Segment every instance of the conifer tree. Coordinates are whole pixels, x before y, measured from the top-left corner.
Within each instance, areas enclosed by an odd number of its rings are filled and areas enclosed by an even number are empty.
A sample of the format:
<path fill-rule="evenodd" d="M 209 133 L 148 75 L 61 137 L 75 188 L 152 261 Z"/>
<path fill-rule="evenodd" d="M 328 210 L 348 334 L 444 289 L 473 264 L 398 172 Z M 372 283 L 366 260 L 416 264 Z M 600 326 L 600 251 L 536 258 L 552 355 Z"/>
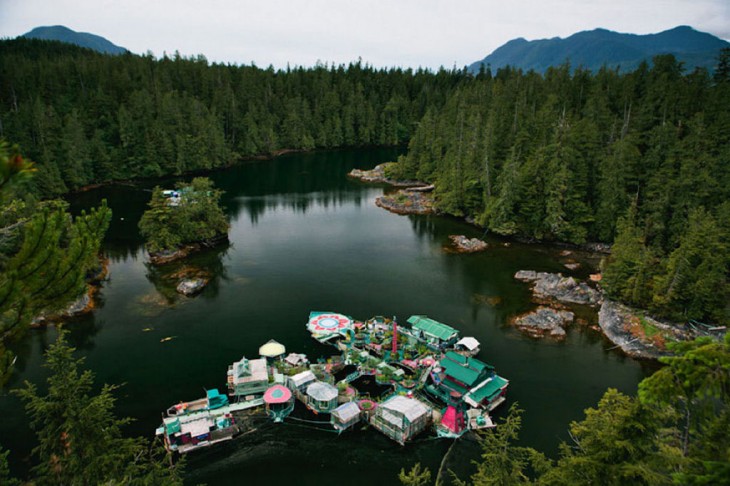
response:
<path fill-rule="evenodd" d="M 92 372 L 82 370 L 83 359 L 73 358 L 74 349 L 69 346 L 63 330 L 46 353 L 46 366 L 50 373 L 47 383 L 47 394 L 41 395 L 36 385 L 26 382 L 24 388 L 13 391 L 24 401 L 31 427 L 38 437 L 38 446 L 33 450 L 39 462 L 32 470 L 33 481 L 38 484 L 59 484 L 74 485 L 97 484 L 181 484 L 179 467 L 166 467 L 164 457 L 141 438 L 127 438 L 122 435 L 122 428 L 131 421 L 127 418 L 118 419 L 114 413 L 116 386 L 104 385 L 98 394 L 93 394 L 94 376 Z"/>

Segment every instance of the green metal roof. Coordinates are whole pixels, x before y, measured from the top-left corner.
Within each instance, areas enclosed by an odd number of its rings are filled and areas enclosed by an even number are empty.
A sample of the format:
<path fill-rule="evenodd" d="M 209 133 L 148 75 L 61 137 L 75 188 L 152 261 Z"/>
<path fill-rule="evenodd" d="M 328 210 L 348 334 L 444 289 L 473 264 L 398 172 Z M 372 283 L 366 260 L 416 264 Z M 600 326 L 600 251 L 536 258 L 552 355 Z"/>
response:
<path fill-rule="evenodd" d="M 453 351 L 448 351 L 445 355 L 446 359 L 454 361 L 462 366 L 466 366 L 475 370 L 479 372 L 483 371 L 484 369 L 493 370 L 494 367 L 475 358 L 471 357 L 467 357 L 459 354 Z"/>
<path fill-rule="evenodd" d="M 507 380 L 495 374 L 492 379 L 483 386 L 471 393 L 470 396 L 475 402 L 480 402 L 486 398 L 490 401 L 494 400 L 504 386 L 508 384 Z"/>
<path fill-rule="evenodd" d="M 469 387 L 472 387 L 478 380 L 481 374 L 480 371 L 467 367 L 449 359 L 443 359 L 440 363 L 441 367 L 443 368 L 446 375 L 465 384 Z"/>
<path fill-rule="evenodd" d="M 420 330 L 427 334 L 434 336 L 442 340 L 447 340 L 453 337 L 458 332 L 449 326 L 424 316 L 413 315 L 406 321 L 411 324 L 414 329 Z"/>

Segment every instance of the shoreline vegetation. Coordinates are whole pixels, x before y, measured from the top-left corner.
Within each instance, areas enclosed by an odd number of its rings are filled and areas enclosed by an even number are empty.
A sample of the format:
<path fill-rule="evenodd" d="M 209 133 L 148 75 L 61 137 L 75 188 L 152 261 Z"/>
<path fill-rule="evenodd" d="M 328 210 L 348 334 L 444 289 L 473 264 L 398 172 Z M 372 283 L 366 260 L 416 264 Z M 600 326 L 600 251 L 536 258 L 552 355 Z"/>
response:
<path fill-rule="evenodd" d="M 432 211 L 467 218 L 494 233 L 522 239 L 583 245 L 592 240 L 612 245 L 602 283 L 610 297 L 672 320 L 694 320 L 721 325 L 730 324 L 728 266 L 730 256 L 730 171 L 725 163 L 730 142 L 730 48 L 720 53 L 714 74 L 702 69 L 687 73 L 673 55 L 660 55 L 629 72 L 604 68 L 594 72 L 564 64 L 549 68 L 542 74 L 509 68 L 471 73 L 467 70 L 377 69 L 362 62 L 280 70 L 255 66 L 211 64 L 203 57 L 104 56 L 73 46 L 27 39 L 0 40 L 0 74 L 6 88 L 0 92 L 2 134 L 18 144 L 39 169 L 30 186 L 31 194 L 46 199 L 103 181 L 180 175 L 226 167 L 243 158 L 269 157 L 287 151 L 408 144 L 408 152 L 385 171 L 389 179 L 419 181 L 433 186 L 430 197 L 411 190 L 382 198 L 380 204 L 396 211 Z"/>
<path fill-rule="evenodd" d="M 196 177 L 189 183 L 178 183 L 173 190 L 164 190 L 158 186 L 154 188 L 150 202 L 139 223 L 140 234 L 146 239 L 145 246 L 148 252 L 150 264 L 161 265 L 185 258 L 194 253 L 228 243 L 228 231 L 230 226 L 219 202 L 223 191 L 214 188 L 213 182 L 208 178 Z"/>
<path fill-rule="evenodd" d="M 681 324 L 649 317 L 647 309 L 637 309 L 621 303 L 611 301 L 599 284 L 601 274 L 594 275 L 593 287 L 572 277 L 565 277 L 559 274 L 521 270 L 513 276 L 519 280 L 531 283 L 534 303 L 539 306 L 530 312 L 512 317 L 509 323 L 533 338 L 549 337 L 558 340 L 565 339 L 565 329 L 574 322 L 575 316 L 566 305 L 576 304 L 600 309 L 595 314 L 599 323 L 597 328 L 610 343 L 632 358 L 654 360 L 671 355 L 666 342 L 689 341 L 708 334 Z M 388 162 L 377 166 L 371 170 L 353 169 L 347 176 L 365 183 L 386 184 L 400 189 L 396 192 L 376 198 L 375 205 L 397 214 L 406 215 L 438 214 L 432 194 L 436 186 L 422 181 L 396 179 L 391 175 L 398 163 Z M 468 253 L 487 249 L 488 245 L 477 238 L 469 239 L 462 235 L 451 235 L 450 239 L 457 249 L 452 251 Z M 563 247 L 570 246 L 603 255 L 610 254 L 610 246 L 598 243 L 572 244 L 564 242 L 536 241 L 542 244 L 552 244 Z M 484 227 L 466 216 L 465 221 L 480 229 Z M 565 267 L 572 271 L 580 267 L 574 263 L 567 263 Z M 476 240 L 485 246 L 479 245 L 470 241 Z M 515 241 L 525 241 L 518 237 Z"/>

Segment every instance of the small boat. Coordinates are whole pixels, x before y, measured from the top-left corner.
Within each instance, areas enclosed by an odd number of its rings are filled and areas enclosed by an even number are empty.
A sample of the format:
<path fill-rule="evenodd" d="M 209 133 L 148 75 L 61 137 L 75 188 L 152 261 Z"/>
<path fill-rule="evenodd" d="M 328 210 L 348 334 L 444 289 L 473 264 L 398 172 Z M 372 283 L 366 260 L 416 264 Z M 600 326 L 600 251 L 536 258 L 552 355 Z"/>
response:
<path fill-rule="evenodd" d="M 206 390 L 206 397 L 197 400 L 186 402 L 180 402 L 172 406 L 167 409 L 167 417 L 179 416 L 209 410 L 214 410 L 222 407 L 228 404 L 228 398 L 220 393 L 217 389 Z"/>

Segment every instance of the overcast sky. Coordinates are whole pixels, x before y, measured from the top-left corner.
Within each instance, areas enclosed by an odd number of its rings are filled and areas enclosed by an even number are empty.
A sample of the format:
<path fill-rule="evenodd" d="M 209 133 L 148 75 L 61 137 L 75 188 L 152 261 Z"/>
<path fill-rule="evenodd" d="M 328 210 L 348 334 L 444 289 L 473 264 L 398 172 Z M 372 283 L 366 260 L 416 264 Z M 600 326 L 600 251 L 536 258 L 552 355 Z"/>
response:
<path fill-rule="evenodd" d="M 641 34 L 654 33 L 684 24 L 730 41 L 730 0 L 336 0 L 0 0 L 0 37 L 16 37 L 38 26 L 63 25 L 77 31 L 95 33 L 136 53 L 152 52 L 157 57 L 177 51 L 184 55 L 204 54 L 210 61 L 240 64 L 255 62 L 258 66 L 313 65 L 317 62 L 347 63 L 358 58 L 378 67 L 402 66 L 435 68 L 466 65 L 479 60 L 510 39 L 523 37 L 529 40 L 568 36 L 576 32 L 601 27 L 616 31 Z"/>

